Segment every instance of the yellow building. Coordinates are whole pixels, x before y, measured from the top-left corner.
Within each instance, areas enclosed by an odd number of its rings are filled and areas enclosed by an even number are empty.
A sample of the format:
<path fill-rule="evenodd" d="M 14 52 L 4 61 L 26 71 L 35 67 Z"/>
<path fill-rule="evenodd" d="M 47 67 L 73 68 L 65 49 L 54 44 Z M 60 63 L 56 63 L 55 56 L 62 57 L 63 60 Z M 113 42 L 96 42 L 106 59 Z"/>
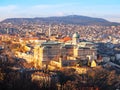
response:
<path fill-rule="evenodd" d="M 37 68 L 42 68 L 42 64 L 41 57 L 40 47 L 39 46 L 35 46 L 33 52 L 34 50 L 34 57 L 33 55 L 34 59 L 34 66 Z"/>
<path fill-rule="evenodd" d="M 92 59 L 91 63 L 91 67 L 96 67 L 97 65 L 94 59 L 93 61 Z"/>
<path fill-rule="evenodd" d="M 49 61 L 54 59 L 58 59 L 58 55 L 59 57 L 61 53 L 61 47 L 60 49 L 61 45 L 61 44 L 57 42 L 49 41 L 47 42 L 45 42 L 41 44 L 40 49 L 40 60 L 43 61 Z"/>
<path fill-rule="evenodd" d="M 90 56 L 95 55 L 92 57 L 96 57 L 97 55 L 97 50 L 95 48 L 81 47 L 77 46 L 79 47 L 75 47 L 74 50 L 74 57 L 84 60 L 88 58 L 87 56 L 89 55 Z M 94 53 L 94 54 L 93 55 L 93 53 Z"/>
<path fill-rule="evenodd" d="M 58 61 L 61 56 L 62 60 L 71 60 L 72 63 L 72 60 L 78 60 L 76 59 L 82 60 L 86 60 L 88 59 L 88 55 L 89 56 L 93 57 L 90 59 L 95 59 L 94 57 L 98 56 L 97 55 L 97 49 L 95 48 L 95 44 L 91 42 L 84 42 L 80 41 L 79 37 L 80 39 L 80 37 L 78 33 L 75 33 L 73 36 L 73 37 L 72 41 L 68 43 L 69 42 L 65 43 L 61 43 L 54 41 L 49 41 L 41 43 L 38 47 L 34 52 L 34 55 L 36 56 L 34 56 L 36 60 L 40 60 L 43 65 L 45 61 L 46 64 L 49 64 L 51 60 L 53 60 Z"/>

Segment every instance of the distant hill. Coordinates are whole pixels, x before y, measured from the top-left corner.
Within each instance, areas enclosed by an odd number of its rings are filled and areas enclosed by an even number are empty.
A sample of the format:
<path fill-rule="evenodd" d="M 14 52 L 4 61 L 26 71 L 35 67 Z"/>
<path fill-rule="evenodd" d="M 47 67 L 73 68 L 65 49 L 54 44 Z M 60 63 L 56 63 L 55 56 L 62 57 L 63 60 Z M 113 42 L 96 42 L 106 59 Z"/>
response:
<path fill-rule="evenodd" d="M 36 18 L 11 18 L 3 20 L 1 23 L 9 23 L 10 22 L 14 24 L 31 23 L 57 23 L 70 24 L 85 25 L 98 25 L 107 26 L 116 25 L 120 25 L 120 23 L 112 22 L 106 20 L 101 18 L 96 18 L 84 16 L 76 15 L 70 15 L 68 16 L 54 17 L 49 17 L 41 18 L 43 17 L 38 18 L 40 17 Z"/>

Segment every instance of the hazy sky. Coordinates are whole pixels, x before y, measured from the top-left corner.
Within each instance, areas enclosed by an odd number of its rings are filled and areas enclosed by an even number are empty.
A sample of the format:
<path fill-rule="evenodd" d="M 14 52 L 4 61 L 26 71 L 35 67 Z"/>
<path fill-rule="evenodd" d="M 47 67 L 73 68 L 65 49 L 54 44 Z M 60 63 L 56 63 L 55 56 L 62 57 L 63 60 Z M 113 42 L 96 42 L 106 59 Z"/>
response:
<path fill-rule="evenodd" d="M 0 0 L 0 20 L 2 20 L 6 18 L 10 18 L 24 17 L 42 17 L 55 16 L 78 15 L 82 15 L 95 17 L 104 18 L 110 21 L 113 21 L 120 22 L 120 0 Z"/>

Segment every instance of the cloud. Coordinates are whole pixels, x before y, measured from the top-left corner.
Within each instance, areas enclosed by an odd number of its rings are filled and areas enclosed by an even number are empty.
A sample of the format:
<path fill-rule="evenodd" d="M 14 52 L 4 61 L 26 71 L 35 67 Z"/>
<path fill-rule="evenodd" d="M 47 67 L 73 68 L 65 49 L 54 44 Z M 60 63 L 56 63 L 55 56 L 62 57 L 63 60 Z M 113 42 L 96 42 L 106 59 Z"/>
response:
<path fill-rule="evenodd" d="M 12 17 L 16 15 L 14 14 L 17 10 L 18 7 L 15 5 L 8 5 L 6 6 L 0 6 L 0 21 L 6 18 Z"/>
<path fill-rule="evenodd" d="M 18 8 L 17 7 L 16 5 L 9 5 L 7 6 L 0 6 L 0 12 L 11 11 L 12 11 Z"/>
<path fill-rule="evenodd" d="M 40 4 L 32 6 L 33 9 L 50 9 L 61 8 L 70 7 L 76 5 L 78 3 L 65 3 L 63 4 Z"/>
<path fill-rule="evenodd" d="M 58 12 L 54 15 L 59 16 L 64 16 L 66 14 L 63 12 Z"/>
<path fill-rule="evenodd" d="M 53 7 L 52 8 L 55 6 L 51 5 L 36 5 L 31 7 L 34 9 L 45 9 Z"/>
<path fill-rule="evenodd" d="M 83 15 L 88 16 L 104 18 L 111 21 L 119 21 L 120 23 L 120 17 L 119 17 L 120 15 L 114 15 L 119 12 L 118 11 L 120 8 L 119 6 L 113 6 L 115 5 L 109 6 L 111 5 L 104 6 L 106 5 L 90 6 L 90 7 L 86 5 L 83 5 L 79 3 L 73 2 L 75 3 L 69 3 L 59 4 L 61 3 L 55 4 L 39 4 L 31 6 L 27 5 L 28 6 L 23 5 L 19 6 L 20 5 L 14 5 L 0 6 L 0 19 L 10 18 L 13 17 L 13 18 L 18 17 L 38 17 L 55 16 L 63 16 L 73 14 Z"/>
<path fill-rule="evenodd" d="M 113 22 L 120 22 L 120 15 L 109 15 L 104 17 L 106 18 L 106 19 Z"/>

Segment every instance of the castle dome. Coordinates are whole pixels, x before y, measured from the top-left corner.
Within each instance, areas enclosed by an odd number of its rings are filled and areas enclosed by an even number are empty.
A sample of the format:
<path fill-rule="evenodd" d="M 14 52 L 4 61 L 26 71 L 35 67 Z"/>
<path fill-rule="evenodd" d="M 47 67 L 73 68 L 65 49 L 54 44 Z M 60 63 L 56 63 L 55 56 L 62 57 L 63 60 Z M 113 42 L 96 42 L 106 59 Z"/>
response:
<path fill-rule="evenodd" d="M 74 33 L 72 37 L 75 38 L 80 38 L 80 36 L 77 31 L 76 33 Z"/>

